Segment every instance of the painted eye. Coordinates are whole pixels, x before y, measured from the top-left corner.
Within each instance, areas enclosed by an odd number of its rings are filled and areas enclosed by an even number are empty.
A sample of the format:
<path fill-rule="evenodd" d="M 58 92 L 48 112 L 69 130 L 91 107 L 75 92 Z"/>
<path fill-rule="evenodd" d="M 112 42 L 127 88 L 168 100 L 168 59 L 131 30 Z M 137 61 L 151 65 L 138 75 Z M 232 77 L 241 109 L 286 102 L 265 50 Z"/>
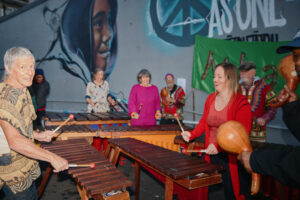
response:
<path fill-rule="evenodd" d="M 102 29 L 103 25 L 103 21 L 101 20 L 99 20 L 97 21 L 92 25 L 100 29 Z"/>

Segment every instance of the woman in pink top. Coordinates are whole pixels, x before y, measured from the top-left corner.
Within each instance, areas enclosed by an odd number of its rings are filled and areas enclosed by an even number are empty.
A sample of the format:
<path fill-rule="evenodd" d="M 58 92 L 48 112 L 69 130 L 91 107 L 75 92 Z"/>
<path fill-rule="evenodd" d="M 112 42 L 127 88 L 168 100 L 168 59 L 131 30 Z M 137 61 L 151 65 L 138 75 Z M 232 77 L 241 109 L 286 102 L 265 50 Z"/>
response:
<path fill-rule="evenodd" d="M 129 112 L 128 112 L 131 117 L 131 125 L 134 126 L 152 125 L 156 125 L 156 119 L 160 119 L 161 115 L 160 99 L 159 94 L 158 88 L 154 85 L 150 84 L 151 76 L 150 72 L 146 69 L 142 69 L 137 75 L 137 79 L 139 83 L 133 86 L 130 93 L 128 105 Z"/>
<path fill-rule="evenodd" d="M 214 78 L 213 80 L 216 92 L 209 95 L 205 104 L 203 116 L 194 130 L 190 132 L 186 131 L 181 134 L 187 142 L 196 138 L 205 132 L 205 145 L 206 151 L 205 160 L 209 162 L 218 164 L 224 166 L 225 169 L 222 173 L 222 177 L 224 186 L 225 200 L 232 200 L 237 199 L 240 200 L 245 200 L 245 195 L 249 195 L 250 187 L 249 183 L 250 177 L 239 163 L 237 163 L 236 155 L 226 153 L 219 148 L 216 137 L 218 127 L 223 123 L 230 120 L 234 120 L 238 121 L 244 125 L 249 135 L 252 122 L 251 115 L 251 108 L 246 98 L 238 92 L 238 76 L 236 68 L 233 64 L 227 63 L 222 63 L 217 65 L 214 74 Z"/>

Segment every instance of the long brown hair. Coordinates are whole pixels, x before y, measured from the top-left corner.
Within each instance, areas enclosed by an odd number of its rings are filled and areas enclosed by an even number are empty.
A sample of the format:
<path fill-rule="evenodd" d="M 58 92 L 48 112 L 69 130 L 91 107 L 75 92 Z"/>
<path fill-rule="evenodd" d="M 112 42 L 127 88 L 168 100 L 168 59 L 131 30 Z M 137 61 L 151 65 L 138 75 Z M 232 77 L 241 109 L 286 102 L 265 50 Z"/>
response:
<path fill-rule="evenodd" d="M 217 65 L 216 68 L 221 67 L 225 70 L 224 71 L 225 78 L 226 76 L 229 81 L 229 87 L 235 95 L 238 91 L 239 87 L 238 80 L 239 80 L 237 70 L 235 65 L 231 63 L 221 63 Z"/>

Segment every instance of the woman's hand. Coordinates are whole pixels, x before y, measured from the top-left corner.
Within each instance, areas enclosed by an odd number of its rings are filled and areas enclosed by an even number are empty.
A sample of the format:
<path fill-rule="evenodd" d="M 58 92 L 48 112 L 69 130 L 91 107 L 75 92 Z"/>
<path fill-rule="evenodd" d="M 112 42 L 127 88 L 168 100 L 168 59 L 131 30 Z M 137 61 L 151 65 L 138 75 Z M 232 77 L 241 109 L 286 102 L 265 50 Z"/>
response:
<path fill-rule="evenodd" d="M 86 102 L 92 106 L 93 108 L 95 105 L 94 101 L 93 103 L 92 100 L 90 98 L 86 98 Z"/>
<path fill-rule="evenodd" d="M 42 132 L 40 133 L 34 132 L 34 138 L 39 141 L 48 142 L 50 142 L 52 139 L 55 133 L 52 131 L 47 130 L 47 131 Z"/>
<path fill-rule="evenodd" d="M 132 113 L 131 116 L 132 119 L 139 119 L 139 114 L 137 113 Z"/>
<path fill-rule="evenodd" d="M 156 119 L 161 119 L 161 115 L 162 116 L 160 111 L 156 111 L 155 116 Z"/>
<path fill-rule="evenodd" d="M 212 144 L 209 144 L 206 150 L 206 154 L 211 155 L 215 155 L 219 153 L 217 149 L 214 144 L 210 143 Z"/>
<path fill-rule="evenodd" d="M 185 131 L 181 133 L 182 136 L 185 141 L 188 142 L 190 141 L 191 133 L 187 131 Z"/>

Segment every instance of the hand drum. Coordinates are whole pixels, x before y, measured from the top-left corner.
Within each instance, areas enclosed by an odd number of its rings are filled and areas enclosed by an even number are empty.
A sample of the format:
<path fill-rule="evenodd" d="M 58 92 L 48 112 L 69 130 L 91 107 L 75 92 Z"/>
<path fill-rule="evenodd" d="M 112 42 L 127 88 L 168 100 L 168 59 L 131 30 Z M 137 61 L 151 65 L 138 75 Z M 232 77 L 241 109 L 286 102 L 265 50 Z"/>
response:
<path fill-rule="evenodd" d="M 299 82 L 299 79 L 295 70 L 295 62 L 292 54 L 289 54 L 281 60 L 278 67 L 280 75 L 284 78 L 286 82 L 286 86 L 292 91 L 295 91 Z M 287 95 L 287 92 L 283 91 L 285 92 L 279 94 L 279 95 L 270 102 L 269 101 L 269 106 L 275 108 L 277 108 L 282 106 L 288 101 L 279 101 L 280 97 L 283 96 Z"/>
<path fill-rule="evenodd" d="M 246 129 L 240 122 L 234 121 L 232 121 L 234 120 L 223 123 L 218 129 L 217 134 L 217 140 L 220 147 L 226 151 L 231 153 L 235 153 L 238 154 L 244 151 L 247 151 L 252 152 L 252 148 L 250 142 Z M 260 185 L 260 175 L 256 173 L 252 172 L 252 176 L 251 193 L 253 195 L 258 193 Z"/>
<path fill-rule="evenodd" d="M 164 87 L 161 91 L 160 95 L 162 99 L 162 103 L 166 106 L 170 105 L 169 104 L 169 103 L 170 102 L 166 101 L 166 97 L 168 97 L 168 90 L 165 88 Z"/>

